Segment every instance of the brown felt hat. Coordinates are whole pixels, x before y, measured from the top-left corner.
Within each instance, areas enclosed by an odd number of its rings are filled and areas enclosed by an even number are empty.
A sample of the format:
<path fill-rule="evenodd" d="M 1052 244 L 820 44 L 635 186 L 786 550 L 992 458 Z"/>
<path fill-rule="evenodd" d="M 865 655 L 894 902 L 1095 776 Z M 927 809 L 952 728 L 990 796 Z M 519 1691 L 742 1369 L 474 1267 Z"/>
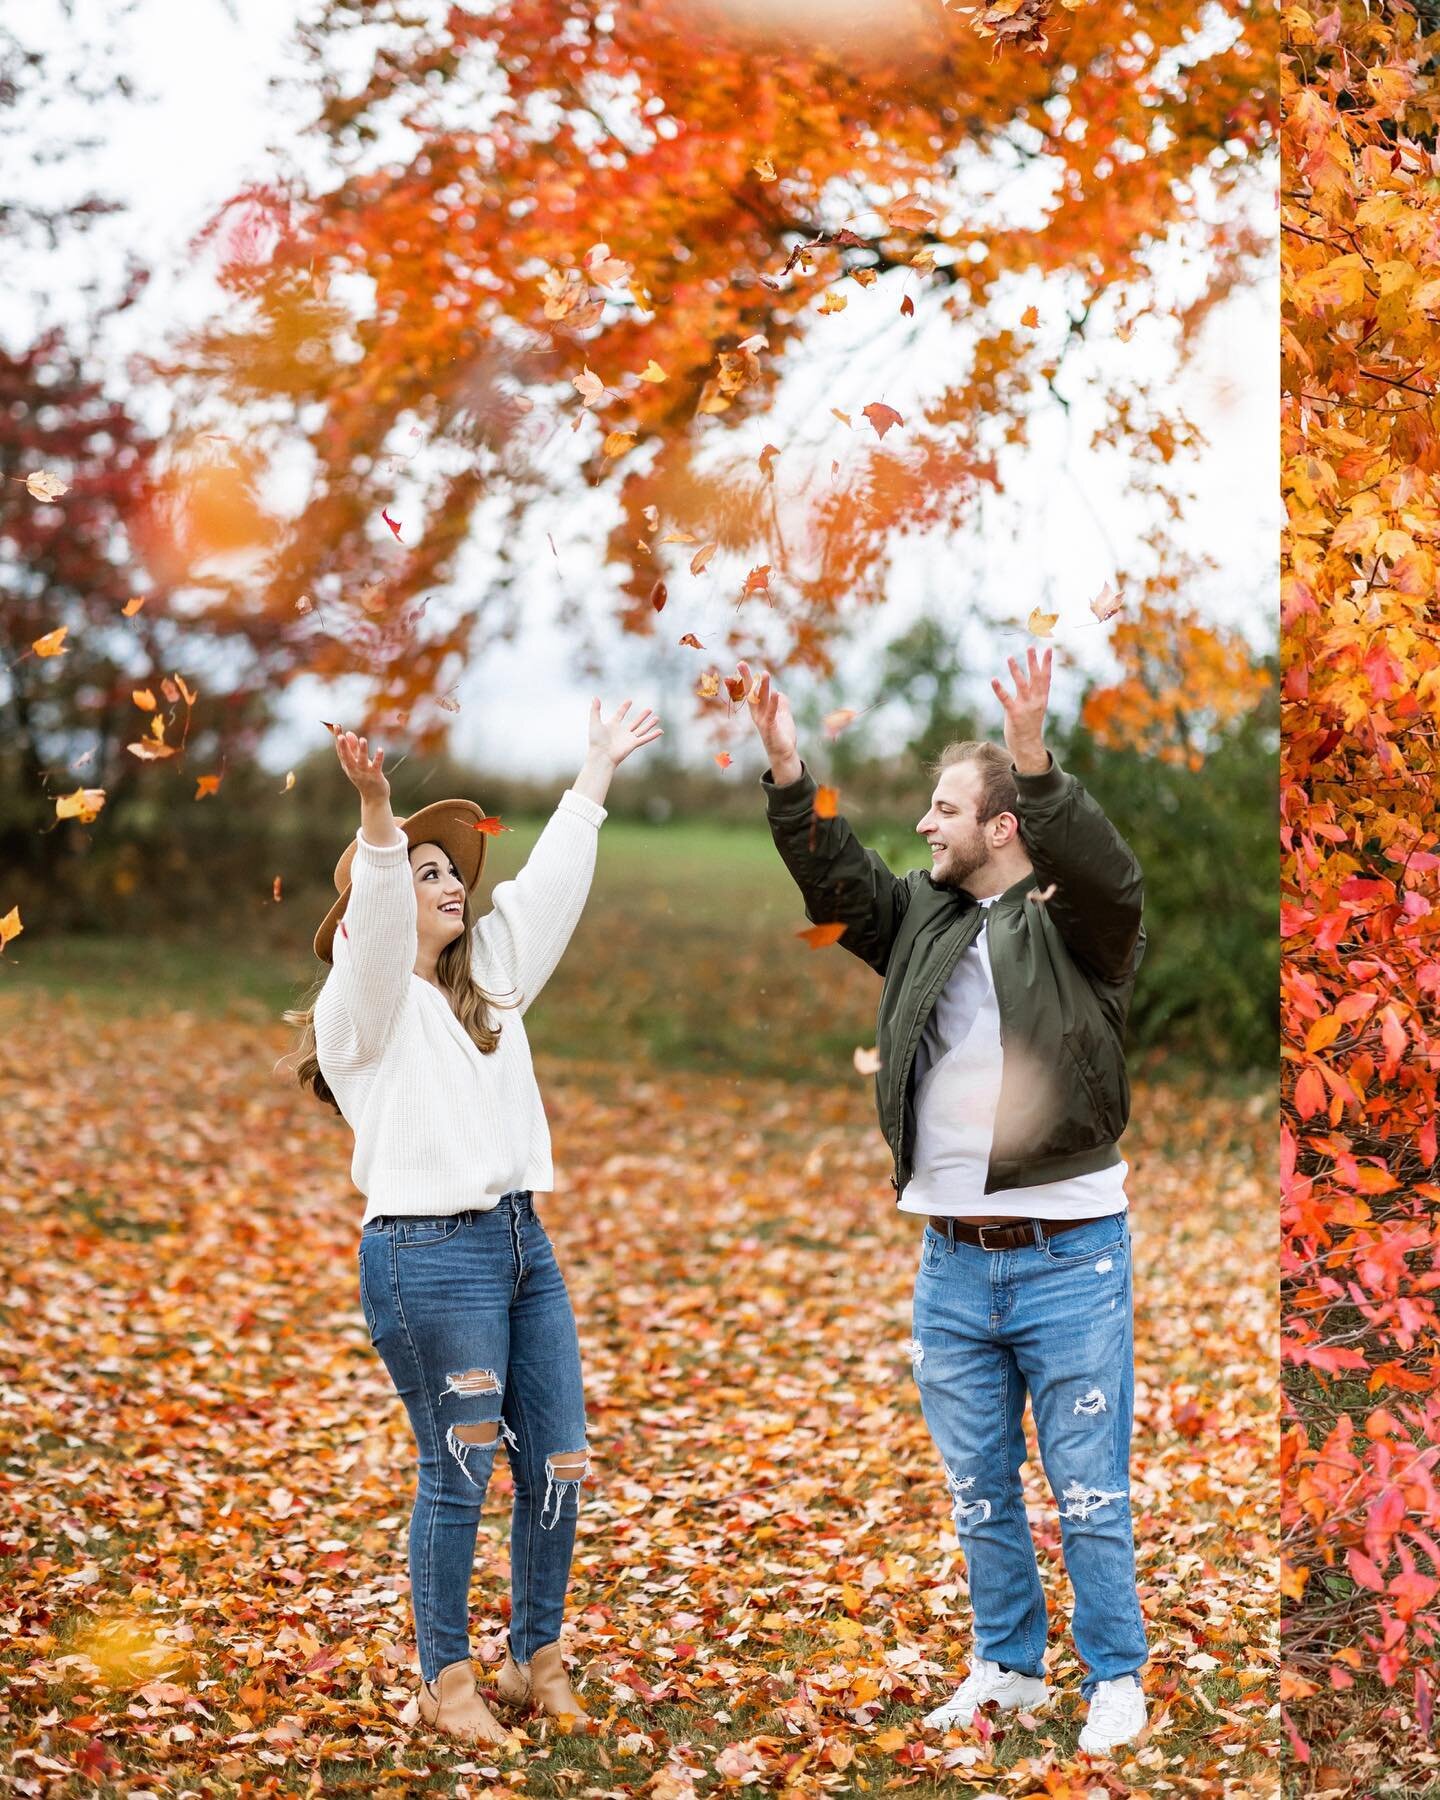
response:
<path fill-rule="evenodd" d="M 449 799 L 432 803 L 406 818 L 395 819 L 410 848 L 420 843 L 434 842 L 448 855 L 465 885 L 468 895 L 474 893 L 483 869 L 488 839 L 477 827 L 486 816 L 482 807 L 466 799 Z M 353 837 L 335 866 L 334 881 L 339 896 L 315 934 L 314 951 L 323 961 L 331 962 L 334 934 L 348 906 L 350 894 L 350 873 L 356 851 L 356 841 Z"/>

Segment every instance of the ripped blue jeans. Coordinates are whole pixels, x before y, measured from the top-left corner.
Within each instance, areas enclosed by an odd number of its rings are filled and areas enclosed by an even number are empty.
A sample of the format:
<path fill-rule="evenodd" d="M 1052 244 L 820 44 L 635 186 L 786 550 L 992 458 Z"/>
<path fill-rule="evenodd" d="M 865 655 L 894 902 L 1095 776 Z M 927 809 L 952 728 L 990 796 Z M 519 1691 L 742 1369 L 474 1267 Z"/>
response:
<path fill-rule="evenodd" d="M 1138 1674 L 1148 1654 L 1136 1588 L 1128 1467 L 1133 1405 L 1133 1335 L 1129 1229 L 1123 1211 L 1016 1250 L 992 1251 L 950 1240 L 926 1226 L 914 1297 L 912 1364 L 926 1423 L 943 1460 L 957 1535 L 966 1560 L 977 1654 L 1026 1675 L 1042 1675 L 1048 1620 L 1019 1475 L 1027 1453 L 1021 1421 L 1029 1393 L 1043 1465 L 1058 1511 L 1064 1561 L 1074 1590 L 1073 1639 L 1087 1670 L 1081 1688 L 1087 1699 L 1098 1682 Z"/>
<path fill-rule="evenodd" d="M 560 1637 L 587 1452 L 578 1336 L 565 1283 L 529 1193 L 515 1190 L 490 1209 L 441 1216 L 376 1218 L 364 1225 L 358 1251 L 362 1307 L 371 1338 L 406 1409 L 419 1453 L 417 1490 L 409 1530 L 409 1568 L 421 1675 L 432 1682 L 442 1668 L 469 1657 L 469 1591 L 481 1506 L 498 1446 L 506 1446 L 514 1482 L 511 1540 L 511 1652 L 518 1663 Z"/>

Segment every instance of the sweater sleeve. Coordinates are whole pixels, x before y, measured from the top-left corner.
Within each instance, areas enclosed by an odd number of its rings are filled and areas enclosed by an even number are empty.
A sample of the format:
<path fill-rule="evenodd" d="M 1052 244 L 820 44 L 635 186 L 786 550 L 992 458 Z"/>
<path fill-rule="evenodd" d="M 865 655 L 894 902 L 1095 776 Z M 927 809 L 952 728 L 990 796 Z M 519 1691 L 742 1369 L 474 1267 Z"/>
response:
<path fill-rule="evenodd" d="M 500 971 L 512 993 L 495 993 L 496 1000 L 515 999 L 522 1015 L 528 1009 L 555 968 L 570 939 L 589 892 L 596 856 L 598 828 L 607 816 L 606 808 L 567 788 L 518 875 L 496 886 L 492 896 L 492 910 L 475 925 L 472 937 L 474 958 Z"/>
<path fill-rule="evenodd" d="M 391 845 L 375 846 L 357 833 L 349 902 L 334 939 L 332 971 L 317 1007 L 317 1042 L 328 1059 L 354 1065 L 372 1061 L 380 1054 L 407 995 L 417 953 L 416 898 L 405 837 L 399 835 Z"/>

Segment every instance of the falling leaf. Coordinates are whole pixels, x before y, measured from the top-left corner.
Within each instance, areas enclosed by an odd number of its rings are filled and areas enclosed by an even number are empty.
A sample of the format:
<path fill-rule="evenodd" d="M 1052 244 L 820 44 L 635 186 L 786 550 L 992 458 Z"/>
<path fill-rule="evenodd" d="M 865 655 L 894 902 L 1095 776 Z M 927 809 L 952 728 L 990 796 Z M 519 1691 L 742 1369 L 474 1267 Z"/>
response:
<path fill-rule="evenodd" d="M 488 836 L 497 836 L 503 831 L 508 831 L 512 829 L 503 825 L 498 815 L 492 816 L 488 815 L 473 823 L 473 830 Z"/>
<path fill-rule="evenodd" d="M 122 609 L 122 617 L 133 617 L 142 609 L 146 602 L 146 596 L 137 596 L 129 599 Z"/>
<path fill-rule="evenodd" d="M 714 760 L 721 769 L 729 768 L 732 764 L 733 759 L 729 752 L 715 753 Z"/>
<path fill-rule="evenodd" d="M 758 458 L 758 466 L 767 480 L 773 481 L 773 464 L 780 451 L 777 446 L 768 443 L 762 448 Z"/>
<path fill-rule="evenodd" d="M 818 311 L 823 314 L 832 314 L 844 311 L 848 305 L 848 299 L 836 290 L 832 288 L 826 290 L 819 303 Z"/>
<path fill-rule="evenodd" d="M 900 310 L 901 315 L 907 317 L 913 316 L 915 310 L 913 300 L 908 294 L 904 294 L 901 299 Z"/>
<path fill-rule="evenodd" d="M 697 650 L 703 650 L 704 646 L 698 638 L 692 633 L 687 632 L 678 640 L 681 646 L 693 648 Z"/>
<path fill-rule="evenodd" d="M 50 471 L 38 471 L 25 478 L 25 484 L 29 492 L 36 500 L 47 504 L 52 503 L 70 490 L 67 483 Z"/>
<path fill-rule="evenodd" d="M 167 744 L 150 739 L 131 743 L 126 747 L 141 760 L 157 760 L 174 755 L 176 750 Z"/>
<path fill-rule="evenodd" d="M 814 817 L 822 819 L 837 818 L 840 794 L 837 787 L 821 785 L 817 787 L 813 803 Z"/>
<path fill-rule="evenodd" d="M 833 415 L 848 427 L 852 426 L 851 414 L 834 407 L 829 408 Z"/>
<path fill-rule="evenodd" d="M 639 380 L 658 385 L 668 379 L 666 372 L 651 358 L 639 375 Z"/>
<path fill-rule="evenodd" d="M 322 720 L 321 722 L 325 729 L 334 736 L 338 735 L 342 728 L 331 722 Z"/>
<path fill-rule="evenodd" d="M 24 930 L 18 906 L 13 906 L 7 914 L 0 918 L 0 950 Z"/>
<path fill-rule="evenodd" d="M 580 375 L 572 377 L 572 384 L 580 395 L 583 403 L 587 407 L 598 403 L 606 392 L 605 384 L 586 366 Z"/>
<path fill-rule="evenodd" d="M 148 689 L 132 690 L 132 699 L 135 705 L 145 711 L 153 713 L 156 709 L 157 703 L 153 692 Z"/>
<path fill-rule="evenodd" d="M 694 535 L 687 532 L 669 532 L 660 541 L 662 545 L 673 543 L 692 543 L 696 541 Z"/>
<path fill-rule="evenodd" d="M 934 249 L 927 246 L 915 254 L 910 260 L 910 266 L 921 273 L 933 272 L 936 260 Z"/>
<path fill-rule="evenodd" d="M 892 203 L 883 215 L 888 226 L 894 230 L 924 230 L 935 223 L 936 215 L 927 204 L 914 195 L 906 195 Z"/>
<path fill-rule="evenodd" d="M 1027 620 L 1027 627 L 1035 636 L 1042 637 L 1049 636 L 1058 620 L 1058 613 L 1046 613 L 1037 607 L 1033 609 Z"/>
<path fill-rule="evenodd" d="M 38 657 L 45 658 L 65 654 L 64 643 L 68 630 L 68 626 L 62 626 L 33 641 L 31 648 Z"/>
<path fill-rule="evenodd" d="M 778 177 L 772 161 L 767 157 L 763 157 L 756 160 L 751 166 L 763 184 L 776 181 Z"/>
<path fill-rule="evenodd" d="M 295 603 L 295 610 L 302 614 L 306 614 L 312 610 L 313 603 L 309 596 L 300 596 Z"/>
<path fill-rule="evenodd" d="M 875 1075 L 882 1066 L 877 1048 L 869 1048 L 855 1047 L 852 1060 L 856 1072 L 862 1075 Z"/>
<path fill-rule="evenodd" d="M 762 334 L 757 333 L 745 338 L 737 347 L 738 352 L 753 354 L 759 350 L 768 348 L 768 339 Z"/>
<path fill-rule="evenodd" d="M 841 708 L 827 714 L 823 721 L 823 728 L 827 736 L 833 741 L 858 716 L 856 708 Z"/>
<path fill-rule="evenodd" d="M 766 564 L 751 569 L 747 575 L 742 592 L 741 598 L 746 599 L 756 594 L 769 595 L 769 583 L 772 565 Z"/>
<path fill-rule="evenodd" d="M 197 800 L 215 794 L 219 789 L 223 776 L 219 775 L 208 774 L 197 777 L 197 789 L 193 798 Z"/>
<path fill-rule="evenodd" d="M 1115 589 L 1111 583 L 1107 582 L 1099 593 L 1090 603 L 1091 610 L 1099 622 L 1106 622 L 1121 610 L 1124 603 L 1123 599 Z"/>
<path fill-rule="evenodd" d="M 867 287 L 875 283 L 878 278 L 877 271 L 871 266 L 860 266 L 849 270 L 850 277 L 863 287 Z"/>
<path fill-rule="evenodd" d="M 712 699 L 718 696 L 720 683 L 719 673 L 707 672 L 700 677 L 695 690 L 698 697 L 702 699 Z"/>
<path fill-rule="evenodd" d="M 883 403 L 876 402 L 866 406 L 862 411 L 882 441 L 889 428 L 903 424 L 903 418 L 895 409 Z"/>
<path fill-rule="evenodd" d="M 795 935 L 804 939 L 812 949 L 818 949 L 836 943 L 844 934 L 847 928 L 844 923 L 820 923 L 797 931 Z"/>
<path fill-rule="evenodd" d="M 584 267 L 591 280 L 598 286 L 614 286 L 623 284 L 629 280 L 630 265 L 619 259 L 610 256 L 608 244 L 600 243 L 595 245 L 585 254 Z"/>
<path fill-rule="evenodd" d="M 448 713 L 457 714 L 461 711 L 460 702 L 448 694 L 440 697 L 437 703 L 440 708 Z"/>
<path fill-rule="evenodd" d="M 605 458 L 613 459 L 622 456 L 631 449 L 637 440 L 637 433 L 621 430 L 616 430 L 609 433 L 604 440 L 602 448 Z"/>
<path fill-rule="evenodd" d="M 702 546 L 692 558 L 689 566 L 692 574 L 697 576 L 703 572 L 718 547 L 714 541 Z"/>
<path fill-rule="evenodd" d="M 668 590 L 666 584 L 663 580 L 657 580 L 650 591 L 649 602 L 655 612 L 662 612 L 668 597 Z"/>
<path fill-rule="evenodd" d="M 726 677 L 724 683 L 728 696 L 732 703 L 740 703 L 745 697 L 748 685 L 745 676 L 737 674 L 733 677 Z"/>
<path fill-rule="evenodd" d="M 272 889 L 273 900 L 278 903 L 282 898 L 282 877 L 278 875 L 274 877 Z"/>
<path fill-rule="evenodd" d="M 283 793 L 291 791 L 296 786 L 296 778 L 294 770 L 287 772 L 284 785 L 281 791 Z"/>
<path fill-rule="evenodd" d="M 76 819 L 83 824 L 91 823 L 104 807 L 106 796 L 105 789 L 76 788 L 71 794 L 55 797 L 56 819 Z"/>
<path fill-rule="evenodd" d="M 391 518 L 386 509 L 382 508 L 381 517 L 399 542 L 402 527 L 401 523 Z"/>
<path fill-rule="evenodd" d="M 1033 329 L 1038 327 L 1040 322 L 1037 306 L 1031 305 L 1022 313 L 1020 322 L 1024 327 Z"/>

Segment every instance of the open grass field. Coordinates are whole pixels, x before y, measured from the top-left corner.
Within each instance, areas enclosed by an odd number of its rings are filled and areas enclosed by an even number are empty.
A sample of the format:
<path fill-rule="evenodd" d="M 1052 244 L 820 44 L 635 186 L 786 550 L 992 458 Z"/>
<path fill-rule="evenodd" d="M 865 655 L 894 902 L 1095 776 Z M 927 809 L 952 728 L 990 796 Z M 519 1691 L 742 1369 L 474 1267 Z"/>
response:
<path fill-rule="evenodd" d="M 939 1738 L 918 1721 L 964 1670 L 969 1628 L 965 1578 L 905 1354 L 918 1233 L 892 1206 L 885 1155 L 850 1051 L 871 1041 L 875 978 L 839 951 L 812 952 L 789 935 L 804 919 L 764 835 L 735 834 L 725 882 L 712 848 L 646 834 L 646 865 L 609 826 L 595 896 L 569 955 L 530 1017 L 556 1143 L 558 1191 L 540 1201 L 580 1317 L 595 1475 L 583 1504 L 566 1644 L 601 1730 L 567 1740 L 531 1723 L 517 1752 L 488 1762 L 414 1731 L 402 1719 L 415 1677 L 404 1546 L 414 1451 L 359 1311 L 347 1133 L 333 1116 L 268 1074 L 290 1037 L 274 1016 L 306 979 L 307 910 L 285 954 L 207 943 L 17 942 L 0 985 L 0 1290 L 6 1636 L 0 1651 L 0 1705 L 14 1791 L 50 1795 L 535 1795 L 679 1800 L 739 1790 L 807 1795 L 1269 1795 L 1277 1792 L 1273 1086 L 1218 1098 L 1176 1081 L 1142 1081 L 1128 1143 L 1137 1278 L 1135 1497 L 1153 1732 L 1118 1765 L 1075 1759 L 1080 1709 L 1055 1506 L 1032 1457 L 1026 1494 L 1051 1610 L 1052 1710 Z M 501 1654 L 509 1482 L 502 1457 L 487 1502 L 471 1596 L 476 1660 Z M 499 839 L 501 874 L 518 861 L 519 834 Z"/>

